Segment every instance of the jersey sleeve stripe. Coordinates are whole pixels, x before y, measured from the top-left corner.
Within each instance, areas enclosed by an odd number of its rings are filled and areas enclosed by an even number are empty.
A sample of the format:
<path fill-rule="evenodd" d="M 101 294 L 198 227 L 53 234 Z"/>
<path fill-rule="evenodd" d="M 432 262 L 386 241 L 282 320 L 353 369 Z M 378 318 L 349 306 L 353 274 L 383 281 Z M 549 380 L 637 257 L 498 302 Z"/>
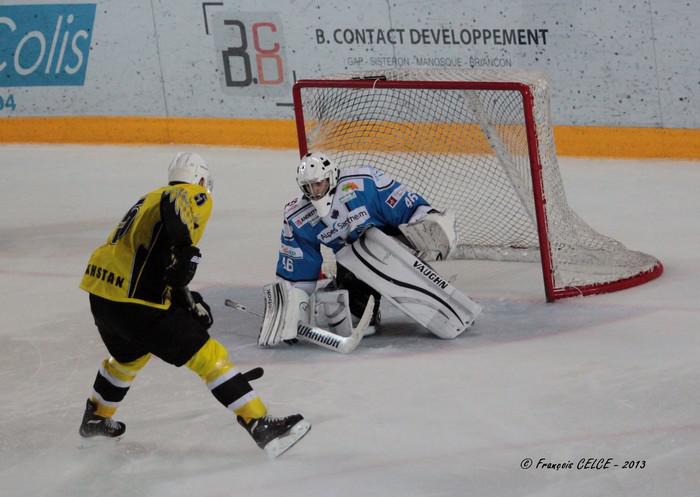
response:
<path fill-rule="evenodd" d="M 283 275 L 278 272 L 276 272 L 276 276 L 280 278 L 293 283 L 296 282 L 314 282 L 318 281 L 318 278 L 312 278 L 304 279 L 306 278 L 298 279 L 291 279 L 287 276 Z"/>
<path fill-rule="evenodd" d="M 302 206 L 296 210 L 290 213 L 285 215 L 287 219 L 290 219 L 300 213 L 306 209 L 313 208 L 313 205 L 310 203 L 307 204 Z"/>

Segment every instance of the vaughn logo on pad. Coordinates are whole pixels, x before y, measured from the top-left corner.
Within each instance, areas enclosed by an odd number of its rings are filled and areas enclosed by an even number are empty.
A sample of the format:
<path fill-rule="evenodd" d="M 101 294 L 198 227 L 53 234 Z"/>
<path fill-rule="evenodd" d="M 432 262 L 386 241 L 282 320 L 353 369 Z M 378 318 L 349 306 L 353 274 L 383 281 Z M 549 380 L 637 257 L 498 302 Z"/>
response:
<path fill-rule="evenodd" d="M 18 5 L 0 6 L 0 87 L 39 86 L 83 86 L 85 79 L 95 15 L 96 4 L 47 4 L 45 5 Z"/>

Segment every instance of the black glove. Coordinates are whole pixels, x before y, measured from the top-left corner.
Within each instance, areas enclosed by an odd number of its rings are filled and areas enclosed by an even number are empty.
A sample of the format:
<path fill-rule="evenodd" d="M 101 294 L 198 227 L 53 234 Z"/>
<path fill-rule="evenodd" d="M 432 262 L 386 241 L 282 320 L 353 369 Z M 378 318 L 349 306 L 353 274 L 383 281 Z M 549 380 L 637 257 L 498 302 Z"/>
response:
<path fill-rule="evenodd" d="M 249 382 L 251 382 L 258 379 L 262 377 L 264 373 L 264 371 L 262 367 L 257 367 L 255 368 L 250 370 L 243 373 L 242 373 L 245 379 Z"/>
<path fill-rule="evenodd" d="M 172 304 L 191 313 L 195 319 L 201 323 L 208 330 L 214 322 L 210 307 L 204 300 L 200 293 L 191 291 L 186 287 L 172 289 L 171 296 Z"/>
<path fill-rule="evenodd" d="M 214 321 L 210 306 L 206 303 L 200 293 L 192 291 L 191 293 L 193 304 L 193 306 L 190 310 L 197 320 L 208 329 L 211 327 Z"/>
<path fill-rule="evenodd" d="M 173 247 L 171 253 L 171 263 L 165 268 L 164 282 L 174 288 L 181 288 L 187 286 L 194 277 L 198 264 L 201 260 L 201 253 L 197 247 L 192 245 L 186 245 Z"/>

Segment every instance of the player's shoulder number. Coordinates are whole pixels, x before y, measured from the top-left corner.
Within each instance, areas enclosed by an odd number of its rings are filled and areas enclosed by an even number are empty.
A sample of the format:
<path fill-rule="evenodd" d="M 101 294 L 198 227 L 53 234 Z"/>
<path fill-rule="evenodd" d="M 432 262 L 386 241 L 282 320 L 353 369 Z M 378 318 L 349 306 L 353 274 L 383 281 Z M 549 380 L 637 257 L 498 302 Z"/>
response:
<path fill-rule="evenodd" d="M 142 197 L 131 207 L 122 219 L 118 225 L 111 240 L 111 244 L 115 244 L 122 238 L 127 234 L 132 225 L 134 220 L 145 200 L 145 197 Z"/>

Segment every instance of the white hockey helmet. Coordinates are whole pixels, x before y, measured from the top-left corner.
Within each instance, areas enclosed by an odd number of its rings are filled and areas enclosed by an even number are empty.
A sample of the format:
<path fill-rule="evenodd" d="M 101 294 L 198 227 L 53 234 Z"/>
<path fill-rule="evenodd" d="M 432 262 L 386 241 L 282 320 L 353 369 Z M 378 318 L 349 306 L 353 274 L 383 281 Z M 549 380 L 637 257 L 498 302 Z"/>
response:
<path fill-rule="evenodd" d="M 319 152 L 307 153 L 302 159 L 297 170 L 297 182 L 303 193 L 312 203 L 321 217 L 327 216 L 330 211 L 339 175 L 339 170 L 334 161 L 324 154 Z"/>
<path fill-rule="evenodd" d="M 174 157 L 169 166 L 168 173 L 168 182 L 181 182 L 193 184 L 200 184 L 206 188 L 210 194 L 213 190 L 213 178 L 206 162 L 199 154 L 188 152 L 180 152 Z"/>

